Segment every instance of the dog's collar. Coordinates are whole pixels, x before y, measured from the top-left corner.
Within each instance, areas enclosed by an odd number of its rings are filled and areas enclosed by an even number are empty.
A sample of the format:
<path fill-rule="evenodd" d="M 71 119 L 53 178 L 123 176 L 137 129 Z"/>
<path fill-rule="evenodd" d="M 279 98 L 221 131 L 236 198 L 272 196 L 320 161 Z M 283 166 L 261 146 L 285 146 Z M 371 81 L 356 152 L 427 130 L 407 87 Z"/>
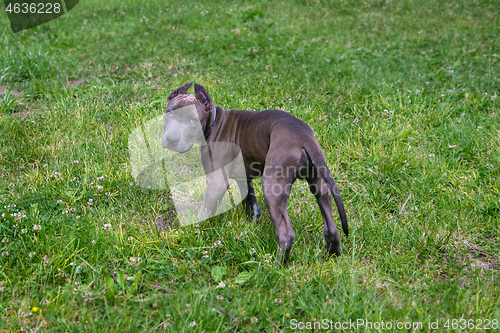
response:
<path fill-rule="evenodd" d="M 216 118 L 216 108 L 214 105 L 214 118 L 212 124 L 212 128 L 214 126 Z"/>

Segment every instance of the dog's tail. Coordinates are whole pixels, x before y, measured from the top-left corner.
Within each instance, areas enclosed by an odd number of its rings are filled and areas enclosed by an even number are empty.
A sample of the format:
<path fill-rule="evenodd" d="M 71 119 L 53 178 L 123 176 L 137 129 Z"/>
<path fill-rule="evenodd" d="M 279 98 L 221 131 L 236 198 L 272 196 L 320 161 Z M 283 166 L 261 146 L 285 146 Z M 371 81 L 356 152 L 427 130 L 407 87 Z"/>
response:
<path fill-rule="evenodd" d="M 324 157 L 322 153 L 321 147 L 316 142 L 315 147 L 309 148 L 305 147 L 306 152 L 310 158 L 319 174 L 325 181 L 333 197 L 336 204 L 341 221 L 344 234 L 348 237 L 348 228 L 347 219 L 345 211 L 343 202 L 339 191 L 335 181 L 325 161 Z"/>

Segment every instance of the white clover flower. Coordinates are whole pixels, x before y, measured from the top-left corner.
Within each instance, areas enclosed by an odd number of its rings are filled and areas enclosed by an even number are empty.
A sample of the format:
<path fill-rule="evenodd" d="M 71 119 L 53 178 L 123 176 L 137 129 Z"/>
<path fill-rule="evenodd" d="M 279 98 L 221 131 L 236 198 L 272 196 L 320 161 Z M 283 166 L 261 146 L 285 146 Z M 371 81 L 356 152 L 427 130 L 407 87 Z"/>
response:
<path fill-rule="evenodd" d="M 252 255 L 257 251 L 253 248 L 250 248 L 249 251 L 250 255 Z"/>
<path fill-rule="evenodd" d="M 190 323 L 189 326 L 191 327 L 195 327 L 196 326 L 196 322 L 194 321 Z"/>
<path fill-rule="evenodd" d="M 218 300 L 222 300 L 225 298 L 221 295 L 218 295 L 217 298 Z"/>
<path fill-rule="evenodd" d="M 59 199 L 60 200 L 57 200 L 58 205 L 59 204 L 63 204 L 64 203 L 63 200 Z"/>
<path fill-rule="evenodd" d="M 141 258 L 131 257 L 129 259 L 132 263 L 137 265 L 141 262 Z"/>
<path fill-rule="evenodd" d="M 103 229 L 108 230 L 112 228 L 111 224 L 109 223 L 107 223 L 103 225 Z"/>
<path fill-rule="evenodd" d="M 41 230 L 41 225 L 34 225 L 33 230 L 37 231 Z"/>
<path fill-rule="evenodd" d="M 21 232 L 22 234 L 26 234 L 27 233 L 27 229 L 22 229 Z"/>
<path fill-rule="evenodd" d="M 93 300 L 93 294 L 90 292 L 88 292 L 84 294 L 85 299 L 84 300 L 85 302 L 89 302 Z"/>
<path fill-rule="evenodd" d="M 213 246 L 221 246 L 221 244 L 222 244 L 220 240 L 219 240 L 215 242 L 214 242 Z"/>
<path fill-rule="evenodd" d="M 252 325 L 253 324 L 258 323 L 258 318 L 256 317 L 252 317 L 251 320 Z"/>
<path fill-rule="evenodd" d="M 222 288 L 222 289 L 226 287 L 226 285 L 222 280 L 217 287 L 218 288 Z"/>

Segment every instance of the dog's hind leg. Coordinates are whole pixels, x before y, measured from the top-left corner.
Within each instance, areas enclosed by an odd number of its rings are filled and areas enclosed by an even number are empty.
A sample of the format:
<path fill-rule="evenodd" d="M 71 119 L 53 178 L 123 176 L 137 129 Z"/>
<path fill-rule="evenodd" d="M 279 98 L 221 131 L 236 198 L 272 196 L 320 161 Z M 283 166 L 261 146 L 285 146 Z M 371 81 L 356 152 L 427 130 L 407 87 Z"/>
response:
<path fill-rule="evenodd" d="M 240 189 L 240 194 L 244 195 L 243 193 L 247 192 L 247 195 L 245 199 L 243 199 L 242 203 L 245 208 L 246 213 L 251 219 L 257 223 L 261 215 L 260 208 L 257 202 L 253 185 L 252 180 L 247 180 L 245 185 L 245 180 L 238 180 L 237 182 Z M 248 191 L 244 191 L 246 185 Z"/>
<path fill-rule="evenodd" d="M 287 211 L 287 206 L 291 187 L 294 181 L 286 178 L 277 178 L 273 176 L 267 176 L 264 174 L 262 181 L 264 196 L 269 211 L 270 217 L 275 227 L 279 249 L 277 257 L 277 262 L 282 264 L 287 262 L 290 256 L 290 252 L 296 236 L 291 224 Z"/>
<path fill-rule="evenodd" d="M 340 244 L 338 231 L 333 219 L 332 200 L 328 187 L 325 181 L 319 176 L 313 164 L 310 168 L 309 176 L 305 178 L 309 184 L 309 188 L 315 197 L 320 209 L 324 223 L 324 231 L 323 229 L 327 250 L 330 255 L 340 255 Z"/>

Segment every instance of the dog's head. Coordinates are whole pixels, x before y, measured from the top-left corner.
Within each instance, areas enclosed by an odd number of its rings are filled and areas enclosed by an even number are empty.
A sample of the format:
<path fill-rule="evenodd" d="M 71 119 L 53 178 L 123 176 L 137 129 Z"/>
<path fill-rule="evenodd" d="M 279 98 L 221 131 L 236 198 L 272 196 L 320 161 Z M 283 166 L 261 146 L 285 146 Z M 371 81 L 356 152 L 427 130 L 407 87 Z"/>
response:
<path fill-rule="evenodd" d="M 162 138 L 162 147 L 171 150 L 182 153 L 190 150 L 195 142 L 201 140 L 206 129 L 210 125 L 214 118 L 214 107 L 208 94 L 203 86 L 195 83 L 195 95 L 186 93 L 193 83 L 189 82 L 174 90 L 168 97 L 168 102 L 166 110 L 164 114 L 164 130 Z"/>

